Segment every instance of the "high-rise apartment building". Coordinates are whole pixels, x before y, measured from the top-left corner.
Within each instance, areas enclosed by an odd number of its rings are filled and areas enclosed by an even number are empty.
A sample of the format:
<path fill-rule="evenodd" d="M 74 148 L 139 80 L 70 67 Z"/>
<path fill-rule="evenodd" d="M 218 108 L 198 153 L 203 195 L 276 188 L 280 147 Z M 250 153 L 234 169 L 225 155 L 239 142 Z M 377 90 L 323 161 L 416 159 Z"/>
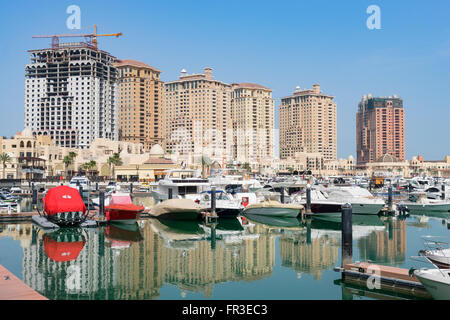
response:
<path fill-rule="evenodd" d="M 358 111 L 356 117 L 357 151 L 357 164 L 363 164 L 373 162 L 387 154 L 395 157 L 399 161 L 405 161 L 405 126 L 404 121 L 405 117 L 402 99 L 395 95 L 388 97 L 373 97 L 370 94 L 363 97 L 361 101 L 358 105 Z"/>
<path fill-rule="evenodd" d="M 280 150 L 280 158 L 285 159 L 289 157 L 294 157 L 296 152 L 319 153 L 324 156 L 324 160 L 336 160 L 337 156 L 337 138 L 336 111 L 337 107 L 333 96 L 323 94 L 320 89 L 320 85 L 315 84 L 312 89 L 302 90 L 298 86 L 292 96 L 282 98 L 279 114 L 279 124 L 280 136 L 279 140 Z"/>
<path fill-rule="evenodd" d="M 118 68 L 119 78 L 119 140 L 137 143 L 142 143 L 146 151 L 149 151 L 153 145 L 157 144 L 164 145 L 164 114 L 163 83 L 160 79 L 161 71 L 146 64 L 138 61 L 130 60 L 121 60 L 114 65 Z"/>
<path fill-rule="evenodd" d="M 48 135 L 55 141 L 56 145 L 67 147 L 87 148 L 94 139 L 99 138 L 118 140 L 118 113 L 117 70 L 114 65 L 115 58 L 108 53 L 98 49 L 86 43 L 62 43 L 50 49 L 30 50 L 31 63 L 26 65 L 25 71 L 24 126 L 31 128 L 34 135 Z"/>
<path fill-rule="evenodd" d="M 272 97 L 272 90 L 257 84 L 247 83 L 233 84 L 231 116 L 233 123 L 233 151 L 234 159 L 241 162 L 255 163 L 259 164 L 274 157 L 274 129 L 275 131 L 274 122 L 274 100 Z"/>
<path fill-rule="evenodd" d="M 214 79 L 211 68 L 205 68 L 203 74 L 189 74 L 183 69 L 178 80 L 164 83 L 165 93 L 166 124 L 165 129 L 167 151 L 176 153 L 180 155 L 207 156 L 222 163 L 230 158 L 231 154 L 232 132 L 231 109 L 231 85 Z"/>

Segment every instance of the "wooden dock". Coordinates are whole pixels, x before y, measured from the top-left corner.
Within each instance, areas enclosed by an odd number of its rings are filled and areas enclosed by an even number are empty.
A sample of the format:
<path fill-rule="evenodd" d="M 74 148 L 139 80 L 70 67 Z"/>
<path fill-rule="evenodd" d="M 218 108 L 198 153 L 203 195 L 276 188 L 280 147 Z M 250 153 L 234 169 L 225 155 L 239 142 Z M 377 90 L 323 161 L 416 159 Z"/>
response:
<path fill-rule="evenodd" d="M 394 267 L 374 264 L 367 262 L 358 262 L 344 265 L 344 268 L 335 268 L 335 271 L 341 272 L 343 281 L 367 287 L 369 278 L 379 280 L 379 289 L 386 291 L 394 292 L 425 299 L 431 299 L 431 296 L 415 276 L 410 274 L 408 269 Z"/>
<path fill-rule="evenodd" d="M 0 264 L 0 300 L 49 300 L 31 288 L 14 275 L 4 267 Z"/>
<path fill-rule="evenodd" d="M 0 215 L 0 223 L 7 222 L 16 222 L 31 221 L 32 216 L 37 215 L 38 215 L 38 212 L 29 212 L 11 213 L 9 214 L 5 212 L 1 212 Z"/>

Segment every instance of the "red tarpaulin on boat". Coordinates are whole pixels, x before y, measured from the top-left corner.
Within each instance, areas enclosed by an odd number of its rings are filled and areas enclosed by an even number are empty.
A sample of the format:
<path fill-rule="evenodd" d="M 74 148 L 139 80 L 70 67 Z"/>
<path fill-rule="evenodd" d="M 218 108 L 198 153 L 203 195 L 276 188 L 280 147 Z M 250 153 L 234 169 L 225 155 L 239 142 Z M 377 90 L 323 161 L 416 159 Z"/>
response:
<path fill-rule="evenodd" d="M 83 238 L 83 241 L 71 242 L 59 242 L 51 237 L 46 235 L 44 239 L 44 248 L 47 255 L 50 259 L 59 262 L 71 261 L 77 259 L 80 253 L 84 247 L 86 241 Z"/>
<path fill-rule="evenodd" d="M 66 186 L 59 186 L 49 190 L 43 200 L 44 209 L 45 213 L 51 216 L 61 212 L 83 212 L 83 215 L 86 211 L 86 207 L 80 195 L 78 190 L 74 188 Z"/>

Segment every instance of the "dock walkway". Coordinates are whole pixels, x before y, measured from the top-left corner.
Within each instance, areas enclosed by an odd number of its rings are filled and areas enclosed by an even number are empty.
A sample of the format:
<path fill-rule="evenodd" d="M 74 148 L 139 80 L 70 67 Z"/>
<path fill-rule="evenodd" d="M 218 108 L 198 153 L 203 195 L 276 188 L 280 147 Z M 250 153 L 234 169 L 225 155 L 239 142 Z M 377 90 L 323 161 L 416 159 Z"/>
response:
<path fill-rule="evenodd" d="M 4 267 L 0 264 L 0 300 L 49 300 L 31 288 L 14 275 Z"/>

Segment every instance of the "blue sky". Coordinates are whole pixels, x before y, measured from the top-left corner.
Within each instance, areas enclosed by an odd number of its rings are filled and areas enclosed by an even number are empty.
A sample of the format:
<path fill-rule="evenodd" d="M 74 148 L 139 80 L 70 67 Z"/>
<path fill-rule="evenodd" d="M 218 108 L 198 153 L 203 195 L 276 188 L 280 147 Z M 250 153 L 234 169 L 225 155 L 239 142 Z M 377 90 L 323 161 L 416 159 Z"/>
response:
<path fill-rule="evenodd" d="M 3 75 L 0 79 L 0 109 L 3 115 L 0 119 L 0 135 L 11 136 L 23 128 L 24 66 L 29 60 L 27 50 L 48 47 L 51 39 L 32 39 L 31 35 L 70 33 L 66 26 L 66 8 L 73 3 L 81 8 L 82 32 L 91 32 L 93 25 L 97 23 L 100 33 L 124 32 L 121 38 L 99 38 L 99 47 L 117 57 L 140 60 L 162 70 L 162 79 L 166 81 L 177 79 L 181 69 L 186 68 L 189 73 L 201 72 L 206 65 L 212 67 L 216 79 L 226 82 L 254 82 L 272 88 L 278 109 L 279 98 L 291 94 L 297 85 L 310 89 L 315 82 L 321 84 L 322 91 L 335 96 L 338 107 L 338 157 L 356 155 L 355 116 L 357 105 L 363 95 L 369 93 L 378 96 L 398 95 L 403 98 L 406 114 L 406 155 L 409 160 L 413 155 L 422 154 L 427 159 L 441 159 L 450 152 L 449 106 L 450 70 L 450 0 L 420 1 L 386 1 L 382 0 L 328 1 L 240 1 L 230 0 L 152 1 L 78 0 L 4 1 L 0 3 L 0 34 L 2 41 L 0 65 Z M 381 30 L 370 30 L 366 27 L 367 7 L 373 4 L 381 7 Z"/>

